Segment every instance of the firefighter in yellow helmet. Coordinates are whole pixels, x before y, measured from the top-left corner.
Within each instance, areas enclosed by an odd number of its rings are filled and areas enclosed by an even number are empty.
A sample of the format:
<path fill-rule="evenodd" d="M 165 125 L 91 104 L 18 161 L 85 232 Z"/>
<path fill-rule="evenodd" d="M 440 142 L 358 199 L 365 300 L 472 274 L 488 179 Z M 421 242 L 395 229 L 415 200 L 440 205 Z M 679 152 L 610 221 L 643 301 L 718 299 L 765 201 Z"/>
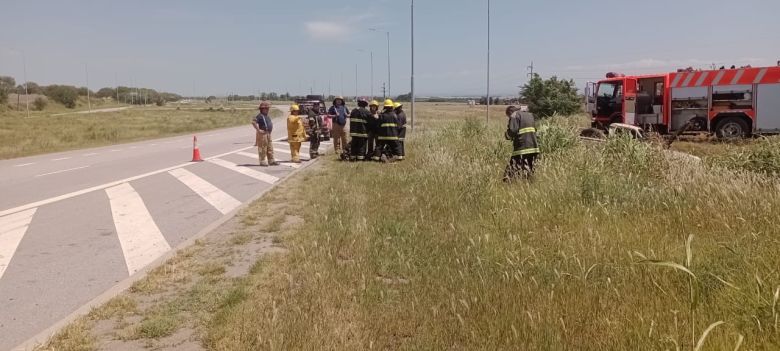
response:
<path fill-rule="evenodd" d="M 519 175 L 526 179 L 530 178 L 534 172 L 534 163 L 540 152 L 537 140 L 535 124 L 535 117 L 532 113 L 521 111 L 514 106 L 508 106 L 505 113 L 508 118 L 508 123 L 505 138 L 513 142 L 513 152 L 505 171 L 504 181 L 509 182 L 515 179 Z"/>
<path fill-rule="evenodd" d="M 299 115 L 300 111 L 300 108 L 296 103 L 290 107 L 290 114 L 287 119 L 288 142 L 290 146 L 291 154 L 291 162 L 296 163 L 301 163 L 300 154 L 301 145 L 307 138 L 304 125 Z"/>
<path fill-rule="evenodd" d="M 379 119 L 379 126 L 377 134 L 377 146 L 374 152 L 372 159 L 376 161 L 382 160 L 391 161 L 400 160 L 399 124 L 397 116 L 394 110 L 394 102 L 390 99 L 386 99 L 383 105 L 384 109 Z"/>
<path fill-rule="evenodd" d="M 373 158 L 374 153 L 377 142 L 376 140 L 379 127 L 379 102 L 375 100 L 372 100 L 369 105 L 369 113 L 370 115 L 367 121 L 368 140 L 367 141 L 367 151 L 366 153 L 367 157 Z"/>

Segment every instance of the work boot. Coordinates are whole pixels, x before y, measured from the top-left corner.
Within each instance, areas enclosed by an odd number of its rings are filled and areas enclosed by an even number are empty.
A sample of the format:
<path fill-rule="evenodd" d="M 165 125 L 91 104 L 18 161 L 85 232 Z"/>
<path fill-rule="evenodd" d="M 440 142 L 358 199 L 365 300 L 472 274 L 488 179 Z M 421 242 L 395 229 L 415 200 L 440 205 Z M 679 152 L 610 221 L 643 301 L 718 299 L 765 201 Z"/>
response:
<path fill-rule="evenodd" d="M 278 166 L 279 164 L 280 163 L 274 160 L 270 160 L 268 164 L 268 165 L 273 166 Z"/>
<path fill-rule="evenodd" d="M 267 161 L 260 161 L 259 164 L 259 166 L 264 167 L 268 167 L 269 165 Z"/>

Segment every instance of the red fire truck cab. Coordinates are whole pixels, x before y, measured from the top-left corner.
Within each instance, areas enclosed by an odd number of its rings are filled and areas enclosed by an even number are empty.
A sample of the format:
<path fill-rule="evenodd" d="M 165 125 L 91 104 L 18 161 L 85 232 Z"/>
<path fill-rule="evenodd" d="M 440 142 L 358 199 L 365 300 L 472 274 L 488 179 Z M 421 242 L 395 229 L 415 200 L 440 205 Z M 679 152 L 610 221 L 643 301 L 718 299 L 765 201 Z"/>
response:
<path fill-rule="evenodd" d="M 761 133 L 766 134 L 780 132 L 780 67 L 760 67 L 733 69 L 684 71 L 654 75 L 628 76 L 609 72 L 605 80 L 588 84 L 585 91 L 588 98 L 588 109 L 592 116 L 593 128 L 604 128 L 613 123 L 622 123 L 638 126 L 664 134 L 676 132 L 690 122 L 687 132 L 714 132 L 719 138 L 739 138 Z"/>

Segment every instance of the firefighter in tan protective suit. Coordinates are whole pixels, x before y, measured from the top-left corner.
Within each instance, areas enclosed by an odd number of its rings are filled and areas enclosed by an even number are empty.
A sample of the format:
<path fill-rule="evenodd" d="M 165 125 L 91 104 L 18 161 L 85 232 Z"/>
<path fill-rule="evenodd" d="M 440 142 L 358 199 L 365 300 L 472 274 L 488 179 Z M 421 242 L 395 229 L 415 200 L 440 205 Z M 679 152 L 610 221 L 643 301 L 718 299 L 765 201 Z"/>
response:
<path fill-rule="evenodd" d="M 287 125 L 288 143 L 290 144 L 291 156 L 291 162 L 296 163 L 301 163 L 300 154 L 301 144 L 306 141 L 307 137 L 304 125 L 299 115 L 300 111 L 299 106 L 294 104 L 290 109 L 290 114 L 287 119 Z"/>

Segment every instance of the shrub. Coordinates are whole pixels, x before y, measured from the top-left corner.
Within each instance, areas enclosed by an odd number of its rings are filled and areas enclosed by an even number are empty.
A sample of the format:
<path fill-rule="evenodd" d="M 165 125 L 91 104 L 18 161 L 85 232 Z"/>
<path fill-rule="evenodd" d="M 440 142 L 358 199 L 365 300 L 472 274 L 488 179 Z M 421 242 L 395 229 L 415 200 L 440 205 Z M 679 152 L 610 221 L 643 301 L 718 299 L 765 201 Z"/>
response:
<path fill-rule="evenodd" d="M 60 103 L 64 105 L 68 108 L 75 108 L 79 96 L 77 88 L 70 86 L 53 85 L 46 87 L 45 92 L 48 97 L 55 101 Z"/>
<path fill-rule="evenodd" d="M 536 73 L 533 78 L 523 86 L 521 93 L 521 99 L 529 105 L 529 110 L 537 116 L 543 118 L 555 115 L 571 115 L 581 111 L 581 102 L 577 92 L 576 85 L 573 80 L 560 80 L 554 76 L 548 80 L 544 80 Z"/>
<path fill-rule="evenodd" d="M 34 109 L 37 111 L 42 111 L 47 106 L 48 102 L 46 98 L 42 97 L 37 97 L 33 102 Z"/>

